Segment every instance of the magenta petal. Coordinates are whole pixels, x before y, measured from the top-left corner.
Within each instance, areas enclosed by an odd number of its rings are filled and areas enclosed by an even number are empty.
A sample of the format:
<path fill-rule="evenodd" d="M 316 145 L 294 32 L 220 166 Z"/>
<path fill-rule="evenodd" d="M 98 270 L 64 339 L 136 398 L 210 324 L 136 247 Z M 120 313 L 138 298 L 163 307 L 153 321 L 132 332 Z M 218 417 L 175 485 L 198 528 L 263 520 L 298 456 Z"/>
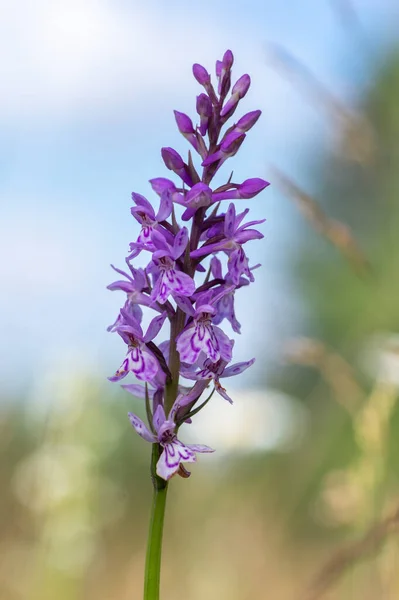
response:
<path fill-rule="evenodd" d="M 151 235 L 152 242 L 157 249 L 166 251 L 168 253 L 170 252 L 170 248 L 164 236 L 157 230 L 153 229 L 152 232 L 152 237 Z"/>
<path fill-rule="evenodd" d="M 180 462 L 196 462 L 196 457 L 193 451 L 176 439 L 175 441 L 164 445 L 164 450 L 158 462 L 156 471 L 158 476 L 166 480 L 170 479 L 179 469 Z"/>
<path fill-rule="evenodd" d="M 176 345 L 179 352 L 181 361 L 191 364 L 195 363 L 201 351 L 201 347 L 196 344 L 195 331 L 195 326 L 190 326 L 182 331 L 180 335 L 176 339 Z"/>
<path fill-rule="evenodd" d="M 129 363 L 128 358 L 125 358 L 125 359 L 120 367 L 113 376 L 109 377 L 108 378 L 109 381 L 116 382 L 126 377 L 129 371 Z"/>
<path fill-rule="evenodd" d="M 226 400 L 231 404 L 233 404 L 233 400 L 231 398 L 227 393 L 225 389 L 219 384 L 221 383 L 216 383 L 215 386 L 216 391 Z"/>
<path fill-rule="evenodd" d="M 174 299 L 178 307 L 185 313 L 190 316 L 194 316 L 195 312 L 191 302 L 190 301 L 186 296 L 181 296 L 174 294 Z"/>
<path fill-rule="evenodd" d="M 192 258 L 196 258 L 211 254 L 218 251 L 226 248 L 228 244 L 228 240 L 224 240 L 211 244 L 205 244 L 200 248 L 193 251 L 189 254 Z"/>
<path fill-rule="evenodd" d="M 264 235 L 260 232 L 254 229 L 250 229 L 248 230 L 244 230 L 237 233 L 236 233 L 234 237 L 235 241 L 241 244 L 245 243 L 248 241 L 258 239 L 263 239 Z"/>
<path fill-rule="evenodd" d="M 234 376 L 239 374 L 243 372 L 248 368 L 255 362 L 255 358 L 254 358 L 250 360 L 249 361 L 237 363 L 226 368 L 223 372 L 222 377 L 224 378 Z"/>
<path fill-rule="evenodd" d="M 152 300 L 161 304 L 165 304 L 170 294 L 170 287 L 166 278 L 166 274 L 164 271 L 158 278 L 156 282 L 152 291 L 151 296 Z"/>
<path fill-rule="evenodd" d="M 215 279 L 223 279 L 222 270 L 222 265 L 220 260 L 215 256 L 213 256 L 210 262 L 211 273 Z"/>
<path fill-rule="evenodd" d="M 188 231 L 186 227 L 182 227 L 176 235 L 175 238 L 172 251 L 172 256 L 175 260 L 180 257 L 183 253 L 187 245 L 189 237 L 188 236 Z"/>
<path fill-rule="evenodd" d="M 154 178 L 150 180 L 149 181 L 153 190 L 159 195 L 161 195 L 167 190 L 169 190 L 173 192 L 176 191 L 176 187 L 172 180 L 168 180 L 170 179 L 159 177 L 161 178 Z"/>
<path fill-rule="evenodd" d="M 142 385 L 136 384 L 124 384 L 120 386 L 122 387 L 122 388 L 136 397 L 144 399 L 145 397 L 145 389 Z M 154 395 L 155 391 L 156 390 L 150 389 L 148 389 L 148 394 L 150 399 L 152 399 Z"/>
<path fill-rule="evenodd" d="M 146 348 L 144 344 L 131 348 L 128 354 L 129 364 L 129 370 L 131 370 L 139 380 L 146 381 L 152 381 L 159 369 L 159 363 L 153 354 Z"/>
<path fill-rule="evenodd" d="M 146 214 L 150 215 L 154 221 L 155 215 L 154 210 L 152 206 L 148 200 L 143 196 L 140 194 L 133 192 L 132 194 L 132 198 L 136 205 L 142 208 Z"/>
<path fill-rule="evenodd" d="M 127 293 L 129 293 L 135 290 L 134 285 L 133 283 L 129 281 L 120 280 L 115 282 L 114 282 L 107 286 L 107 289 L 113 291 L 117 290 L 119 291 L 123 291 Z"/>
<path fill-rule="evenodd" d="M 161 427 L 165 422 L 166 421 L 166 417 L 165 412 L 163 407 L 160 403 L 157 407 L 153 416 L 153 424 L 156 432 L 159 433 L 159 431 Z"/>
<path fill-rule="evenodd" d="M 171 269 L 165 273 L 168 283 L 169 288 L 176 294 L 180 296 L 190 296 L 194 293 L 195 289 L 195 284 L 193 279 L 187 274 L 181 271 L 175 269 Z"/>
<path fill-rule="evenodd" d="M 166 220 L 171 214 L 173 208 L 173 204 L 170 191 L 166 190 L 161 194 L 160 205 L 159 210 L 155 218 L 156 221 L 159 222 Z"/>
<path fill-rule="evenodd" d="M 220 359 L 219 344 L 211 325 L 200 321 L 195 326 L 191 326 L 184 330 L 177 338 L 177 348 L 180 354 L 181 361 L 192 365 L 198 358 L 202 350 L 213 363 Z"/>
<path fill-rule="evenodd" d="M 253 277 L 248 267 L 248 260 L 242 248 L 240 246 L 230 254 L 228 262 L 228 270 L 234 284 L 239 286 L 239 282 L 241 274 L 246 274 L 249 278 Z"/>
<path fill-rule="evenodd" d="M 224 360 L 228 362 L 232 359 L 232 350 L 234 342 L 228 338 L 228 337 L 223 331 L 223 330 L 216 326 L 214 326 L 213 329 L 215 337 L 217 340 L 218 346 L 220 353 L 220 357 Z M 210 357 L 213 362 L 217 362 L 214 360 Z"/>
<path fill-rule="evenodd" d="M 132 425 L 136 431 L 141 437 L 147 441 L 152 443 L 156 442 L 156 438 L 148 429 L 141 419 L 132 413 L 129 412 L 128 415 L 130 421 Z"/>
<path fill-rule="evenodd" d="M 195 444 L 190 444 L 186 446 L 191 450 L 195 452 L 204 453 L 211 453 L 215 451 L 215 450 L 205 445 Z"/>
<path fill-rule="evenodd" d="M 150 323 L 146 333 L 143 339 L 143 341 L 147 343 L 156 337 L 160 331 L 162 327 L 167 316 L 167 312 L 165 310 L 162 314 L 152 319 Z"/>
<path fill-rule="evenodd" d="M 235 228 L 235 222 L 236 216 L 235 207 L 233 203 L 230 203 L 230 204 L 225 216 L 224 227 L 224 233 L 226 238 L 230 239 L 234 236 L 233 235 Z"/>

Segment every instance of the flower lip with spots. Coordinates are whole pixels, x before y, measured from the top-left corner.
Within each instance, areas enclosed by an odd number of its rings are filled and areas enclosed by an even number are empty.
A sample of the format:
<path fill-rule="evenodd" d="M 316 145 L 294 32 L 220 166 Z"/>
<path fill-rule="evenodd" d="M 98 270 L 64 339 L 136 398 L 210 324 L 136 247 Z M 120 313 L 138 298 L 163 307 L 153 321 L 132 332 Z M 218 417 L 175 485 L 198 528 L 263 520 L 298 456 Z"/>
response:
<path fill-rule="evenodd" d="M 139 435 L 148 442 L 154 443 L 158 443 L 162 446 L 163 450 L 156 467 L 156 474 L 164 480 L 168 480 L 179 471 L 180 462 L 196 462 L 196 453 L 209 453 L 215 451 L 209 447 L 204 445 L 187 445 L 178 440 L 175 430 L 176 425 L 173 419 L 175 413 L 179 405 L 176 402 L 167 420 L 164 409 L 160 404 L 153 415 L 153 428 L 156 433 L 151 433 L 141 419 L 132 413 L 128 414 L 131 424 Z"/>

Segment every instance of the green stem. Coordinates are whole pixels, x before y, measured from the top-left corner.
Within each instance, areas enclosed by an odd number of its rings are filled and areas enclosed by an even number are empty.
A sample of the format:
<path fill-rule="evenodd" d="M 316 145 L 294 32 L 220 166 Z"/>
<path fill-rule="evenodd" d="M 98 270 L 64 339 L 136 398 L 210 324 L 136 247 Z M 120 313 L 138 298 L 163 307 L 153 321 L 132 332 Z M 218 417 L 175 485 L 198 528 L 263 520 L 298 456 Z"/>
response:
<path fill-rule="evenodd" d="M 164 520 L 167 492 L 168 486 L 167 482 L 158 477 L 155 472 L 156 466 L 160 453 L 160 448 L 158 444 L 153 444 L 151 466 L 151 470 L 153 486 L 153 498 L 150 521 L 147 545 L 144 590 L 144 600 L 159 600 L 161 562 L 162 542 Z"/>

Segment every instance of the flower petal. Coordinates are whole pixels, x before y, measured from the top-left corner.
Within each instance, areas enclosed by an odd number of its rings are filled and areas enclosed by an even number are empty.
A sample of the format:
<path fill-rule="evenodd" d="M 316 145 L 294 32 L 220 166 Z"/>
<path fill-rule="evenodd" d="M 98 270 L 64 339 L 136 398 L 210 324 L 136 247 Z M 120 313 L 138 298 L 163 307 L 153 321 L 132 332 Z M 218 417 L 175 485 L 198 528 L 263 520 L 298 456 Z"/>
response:
<path fill-rule="evenodd" d="M 145 399 L 145 388 L 142 386 L 138 384 L 124 384 L 120 386 L 122 387 L 122 388 L 136 397 Z M 148 389 L 148 394 L 150 399 L 152 399 L 154 395 L 155 391 L 156 390 L 150 389 Z"/>
<path fill-rule="evenodd" d="M 205 445 L 191 444 L 190 444 L 186 446 L 191 450 L 195 452 L 204 453 L 211 453 L 215 451 L 215 450 Z"/>
<path fill-rule="evenodd" d="M 137 207 L 138 206 L 145 209 L 145 213 L 149 215 L 150 215 L 153 220 L 155 219 L 155 216 L 153 208 L 151 204 L 145 197 L 140 194 L 133 192 L 132 191 L 131 197 L 132 195 L 132 199 L 135 203 Z"/>
<path fill-rule="evenodd" d="M 180 257 L 183 253 L 187 245 L 188 241 L 188 231 L 186 227 L 182 227 L 176 235 L 175 238 L 172 251 L 172 256 L 175 260 Z"/>
<path fill-rule="evenodd" d="M 174 294 L 174 299 L 178 307 L 185 313 L 190 316 L 194 316 L 195 312 L 195 311 L 190 300 L 185 296 L 180 296 L 176 294 Z"/>
<path fill-rule="evenodd" d="M 171 269 L 165 273 L 169 288 L 175 293 L 180 296 L 185 296 L 190 297 L 195 291 L 195 283 L 193 279 L 187 274 L 183 272 L 176 269 Z"/>
<path fill-rule="evenodd" d="M 161 194 L 159 211 L 154 219 L 158 222 L 166 220 L 170 215 L 172 211 L 173 205 L 172 199 L 171 197 L 171 193 L 169 189 L 167 189 Z"/>
<path fill-rule="evenodd" d="M 227 335 L 218 327 L 214 325 L 213 329 L 216 340 L 218 345 L 220 356 L 222 359 L 228 362 L 232 359 L 232 349 L 235 341 L 229 339 Z M 211 356 L 208 357 L 214 362 L 220 358 L 213 360 Z"/>
<path fill-rule="evenodd" d="M 153 416 L 153 424 L 156 431 L 158 434 L 161 427 L 165 422 L 166 421 L 166 417 L 165 412 L 163 406 L 159 404 L 156 409 Z"/>
<path fill-rule="evenodd" d="M 150 341 L 156 337 L 160 331 L 162 327 L 167 316 L 167 312 L 165 310 L 162 314 L 152 319 L 149 325 L 146 333 L 143 339 L 144 342 L 146 343 Z"/>
<path fill-rule="evenodd" d="M 213 256 L 210 262 L 211 273 L 215 279 L 223 279 L 222 269 L 222 265 L 220 260 L 215 256 Z"/>
<path fill-rule="evenodd" d="M 225 215 L 224 228 L 224 233 L 226 238 L 231 239 L 233 236 L 235 229 L 236 214 L 235 207 L 233 203 L 230 203 L 229 207 Z"/>
<path fill-rule="evenodd" d="M 196 457 L 193 451 L 176 439 L 175 441 L 164 445 L 164 449 L 158 461 L 156 471 L 158 476 L 168 481 L 179 469 L 180 462 L 196 462 Z"/>
<path fill-rule="evenodd" d="M 153 354 L 146 348 L 144 344 L 139 345 L 141 346 L 134 347 L 128 352 L 129 366 L 129 370 L 133 372 L 138 379 L 144 381 L 151 381 L 155 376 L 159 368 L 159 363 Z"/>
<path fill-rule="evenodd" d="M 180 361 L 192 364 L 197 360 L 201 351 L 203 351 L 212 362 L 217 362 L 220 357 L 219 346 L 218 341 L 211 325 L 203 322 L 197 322 L 194 327 L 191 326 L 180 334 L 177 339 L 177 348 L 180 354 Z"/>
<path fill-rule="evenodd" d="M 255 358 L 254 358 L 250 360 L 249 361 L 237 363 L 226 368 L 221 376 L 222 378 L 234 376 L 239 374 L 243 372 L 248 368 L 255 362 Z"/>
<path fill-rule="evenodd" d="M 127 376 L 127 375 L 129 371 L 129 362 L 128 358 L 125 358 L 122 364 L 118 370 L 117 370 L 113 376 L 108 377 L 108 381 L 115 382 L 120 380 Z"/>
<path fill-rule="evenodd" d="M 142 420 L 134 414 L 129 412 L 128 415 L 130 421 L 132 425 L 138 434 L 144 439 L 149 442 L 154 443 L 156 442 L 156 438 L 148 429 Z"/>

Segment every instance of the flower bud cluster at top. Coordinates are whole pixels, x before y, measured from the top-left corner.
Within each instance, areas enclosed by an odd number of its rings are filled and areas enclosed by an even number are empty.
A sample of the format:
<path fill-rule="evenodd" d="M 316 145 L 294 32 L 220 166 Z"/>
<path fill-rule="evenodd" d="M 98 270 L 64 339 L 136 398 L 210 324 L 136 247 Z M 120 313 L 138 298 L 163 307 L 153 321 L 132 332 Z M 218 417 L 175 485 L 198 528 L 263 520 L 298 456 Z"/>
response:
<path fill-rule="evenodd" d="M 113 267 L 123 278 L 107 286 L 111 290 L 122 290 L 127 296 L 115 322 L 108 330 L 119 334 L 127 346 L 127 354 L 121 366 L 110 380 L 119 381 L 131 372 L 146 385 L 130 384 L 121 386 L 128 392 L 146 399 L 148 427 L 136 416 L 129 413 L 130 420 L 137 432 L 147 441 L 160 444 L 162 451 L 156 470 L 158 476 L 166 480 L 176 473 L 188 476 L 181 462 L 195 462 L 197 452 L 212 451 L 206 446 L 185 445 L 176 438 L 177 430 L 182 423 L 191 421 L 191 416 L 202 406 L 194 407 L 209 384 L 226 400 L 232 402 L 220 380 L 241 373 L 253 363 L 255 359 L 231 365 L 234 341 L 218 326 L 228 320 L 234 332 L 239 333 L 241 327 L 235 315 L 234 300 L 236 291 L 254 281 L 253 271 L 258 265 L 250 267 L 244 248 L 248 241 L 264 238 L 255 227 L 263 222 L 245 220 L 249 209 L 237 210 L 232 200 L 248 200 L 259 194 L 269 183 L 259 178 L 248 179 L 241 183 L 228 182 L 213 190 L 211 186 L 213 177 L 225 161 L 236 154 L 250 129 L 255 125 L 261 113 L 259 109 L 245 114 L 222 133 L 222 129 L 235 112 L 250 86 L 250 77 L 246 73 L 231 87 L 232 52 L 228 50 L 216 65 L 217 89 L 212 85 L 210 74 L 199 63 L 193 66 L 194 77 L 204 89 L 195 100 L 199 124 L 195 127 L 189 116 L 175 110 L 175 119 L 180 132 L 199 156 L 202 172 L 196 168 L 189 150 L 187 163 L 175 149 L 167 147 L 161 149 L 164 165 L 178 177 L 178 183 L 164 177 L 150 180 L 151 187 L 159 198 L 156 209 L 143 195 L 133 192 L 131 214 L 142 225 L 138 239 L 130 244 L 130 252 L 126 259 L 128 272 Z M 150 259 L 146 268 L 134 268 L 134 259 L 142 252 L 147 253 Z M 144 333 L 142 327 L 143 306 L 156 314 Z M 167 322 L 170 327 L 169 339 L 159 343 L 154 341 Z M 180 385 L 179 376 L 193 382 L 192 386 Z M 177 221 L 180 213 L 182 224 Z"/>

